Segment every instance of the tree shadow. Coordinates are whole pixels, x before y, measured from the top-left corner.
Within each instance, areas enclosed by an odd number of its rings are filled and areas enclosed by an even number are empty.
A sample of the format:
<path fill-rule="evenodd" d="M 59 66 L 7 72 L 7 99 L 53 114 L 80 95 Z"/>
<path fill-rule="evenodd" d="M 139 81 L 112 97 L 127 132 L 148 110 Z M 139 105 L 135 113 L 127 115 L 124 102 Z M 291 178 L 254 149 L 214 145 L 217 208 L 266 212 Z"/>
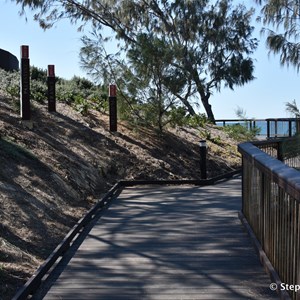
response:
<path fill-rule="evenodd" d="M 163 186 L 158 188 L 153 186 L 126 188 L 92 228 L 67 266 L 59 265 L 61 275 L 57 281 L 48 285 L 49 295 L 63 298 L 82 297 L 89 290 L 89 299 L 139 299 L 166 298 L 170 299 L 199 298 L 206 294 L 216 298 L 247 299 L 275 299 L 277 293 L 269 291 L 269 278 L 265 275 L 249 239 L 237 218 L 237 212 L 240 208 L 240 182 L 236 180 L 232 185 L 226 186 L 226 183 L 211 187 L 173 187 Z M 75 296 L 73 289 L 77 287 Z"/>

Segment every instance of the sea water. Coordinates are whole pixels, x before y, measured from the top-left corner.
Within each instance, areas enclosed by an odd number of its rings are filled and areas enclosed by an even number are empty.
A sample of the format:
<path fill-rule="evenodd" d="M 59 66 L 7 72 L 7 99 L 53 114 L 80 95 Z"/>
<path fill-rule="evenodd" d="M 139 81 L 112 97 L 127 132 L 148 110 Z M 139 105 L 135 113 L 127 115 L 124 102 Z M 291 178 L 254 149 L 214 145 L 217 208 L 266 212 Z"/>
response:
<path fill-rule="evenodd" d="M 267 120 L 251 120 L 251 121 L 238 120 L 236 121 L 230 121 L 226 122 L 226 126 L 234 125 L 239 124 L 244 126 L 250 129 L 250 121 L 253 128 L 255 123 L 255 128 L 259 128 L 259 130 L 257 136 L 262 138 L 267 137 Z M 269 120 L 270 128 L 270 137 L 278 137 L 289 136 L 289 124 L 288 120 L 279 120 L 275 121 L 271 120 L 270 122 Z M 292 119 L 291 126 L 291 135 L 295 135 L 296 131 L 296 121 Z M 216 125 L 221 126 L 223 126 L 223 122 L 216 122 Z"/>

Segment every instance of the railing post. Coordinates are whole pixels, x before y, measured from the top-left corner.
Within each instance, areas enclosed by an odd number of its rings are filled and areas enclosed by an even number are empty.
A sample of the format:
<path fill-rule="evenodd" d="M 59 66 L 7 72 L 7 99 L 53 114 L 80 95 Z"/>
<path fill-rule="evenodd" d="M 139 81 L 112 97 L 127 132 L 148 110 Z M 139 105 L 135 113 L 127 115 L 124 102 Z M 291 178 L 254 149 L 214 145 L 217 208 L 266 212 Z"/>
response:
<path fill-rule="evenodd" d="M 289 137 L 292 137 L 292 121 L 290 120 L 289 119 L 288 124 L 289 130 L 288 128 L 289 133 Z"/>
<path fill-rule="evenodd" d="M 241 210 L 244 215 L 245 215 L 245 194 L 246 196 L 245 189 L 245 185 L 247 181 L 245 179 L 246 175 L 245 168 L 246 168 L 245 163 L 245 159 L 243 155 L 242 157 L 242 176 L 241 180 L 242 192 L 241 190 L 242 194 L 242 203 Z"/>
<path fill-rule="evenodd" d="M 200 150 L 200 163 L 201 179 L 207 179 L 206 159 L 207 151 L 207 147 L 206 140 L 202 140 L 199 142 Z"/>
<path fill-rule="evenodd" d="M 282 141 L 278 141 L 277 144 L 277 159 L 283 162 L 284 161 L 283 150 L 283 143 Z"/>
<path fill-rule="evenodd" d="M 265 210 L 265 200 L 266 202 L 265 195 L 265 183 L 266 185 L 265 179 L 265 175 L 262 171 L 260 174 L 260 215 L 261 239 L 261 244 L 263 248 L 264 249 L 265 249 L 266 241 L 266 222 L 265 217 L 266 219 Z"/>
<path fill-rule="evenodd" d="M 299 134 L 300 130 L 300 118 L 296 118 L 296 134 Z"/>

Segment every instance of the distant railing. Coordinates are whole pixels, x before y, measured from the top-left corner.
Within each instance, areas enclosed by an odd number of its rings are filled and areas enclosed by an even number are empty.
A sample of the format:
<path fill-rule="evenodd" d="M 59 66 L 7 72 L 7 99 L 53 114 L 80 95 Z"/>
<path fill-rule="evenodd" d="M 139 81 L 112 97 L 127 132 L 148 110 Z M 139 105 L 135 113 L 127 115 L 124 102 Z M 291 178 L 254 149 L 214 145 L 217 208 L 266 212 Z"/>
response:
<path fill-rule="evenodd" d="M 300 170 L 300 137 L 295 137 L 291 138 L 286 138 L 276 139 L 261 141 L 256 141 L 251 144 L 257 146 L 261 150 L 273 157 L 274 157 L 283 162 L 288 166 Z"/>
<path fill-rule="evenodd" d="M 261 130 L 257 135 L 268 139 L 272 138 L 283 137 L 291 137 L 295 135 L 300 132 L 300 118 L 269 118 L 267 119 L 220 119 L 216 120 L 216 124 L 222 126 L 228 126 L 238 124 L 245 126 L 249 129 L 259 128 Z"/>
<path fill-rule="evenodd" d="M 242 189 L 243 200 L 242 207 L 242 213 L 251 227 L 256 237 L 265 253 L 280 277 L 282 283 L 295 287 L 300 285 L 300 172 L 288 166 L 283 162 L 292 162 L 292 165 L 297 165 L 291 156 L 299 153 L 295 148 L 295 143 L 298 143 L 297 139 L 291 140 L 278 140 L 265 142 L 251 143 L 244 143 L 239 145 L 239 150 L 242 155 L 243 172 Z M 290 289 L 288 291 L 292 299 L 299 299 L 296 292 Z M 288 147 L 293 148 L 293 152 L 285 151 Z M 281 286 L 278 286 L 278 292 L 280 293 Z"/>

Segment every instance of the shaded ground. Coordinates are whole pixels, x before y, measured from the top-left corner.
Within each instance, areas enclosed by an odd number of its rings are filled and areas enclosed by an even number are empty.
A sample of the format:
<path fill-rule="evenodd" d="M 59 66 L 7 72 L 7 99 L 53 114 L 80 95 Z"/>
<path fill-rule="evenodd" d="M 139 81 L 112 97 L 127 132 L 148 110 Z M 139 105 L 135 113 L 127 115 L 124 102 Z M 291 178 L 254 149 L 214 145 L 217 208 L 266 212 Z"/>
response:
<path fill-rule="evenodd" d="M 121 179 L 200 179 L 199 162 L 199 140 L 204 138 L 208 140 L 208 177 L 229 171 L 239 166 L 240 160 L 236 148 L 236 142 L 228 138 L 224 132 L 212 126 L 198 129 L 186 128 L 171 129 L 163 134 L 158 134 L 155 130 L 144 128 L 135 128 L 126 123 L 120 123 L 118 133 L 113 134 L 108 131 L 108 117 L 93 111 L 84 117 L 67 105 L 59 104 L 57 113 L 49 114 L 43 106 L 35 104 L 33 111 L 33 128 L 28 124 L 22 124 L 10 101 L 0 97 L 0 256 L 0 300 L 11 299 L 15 292 L 31 275 L 90 206 L 94 203 L 117 181 Z"/>

